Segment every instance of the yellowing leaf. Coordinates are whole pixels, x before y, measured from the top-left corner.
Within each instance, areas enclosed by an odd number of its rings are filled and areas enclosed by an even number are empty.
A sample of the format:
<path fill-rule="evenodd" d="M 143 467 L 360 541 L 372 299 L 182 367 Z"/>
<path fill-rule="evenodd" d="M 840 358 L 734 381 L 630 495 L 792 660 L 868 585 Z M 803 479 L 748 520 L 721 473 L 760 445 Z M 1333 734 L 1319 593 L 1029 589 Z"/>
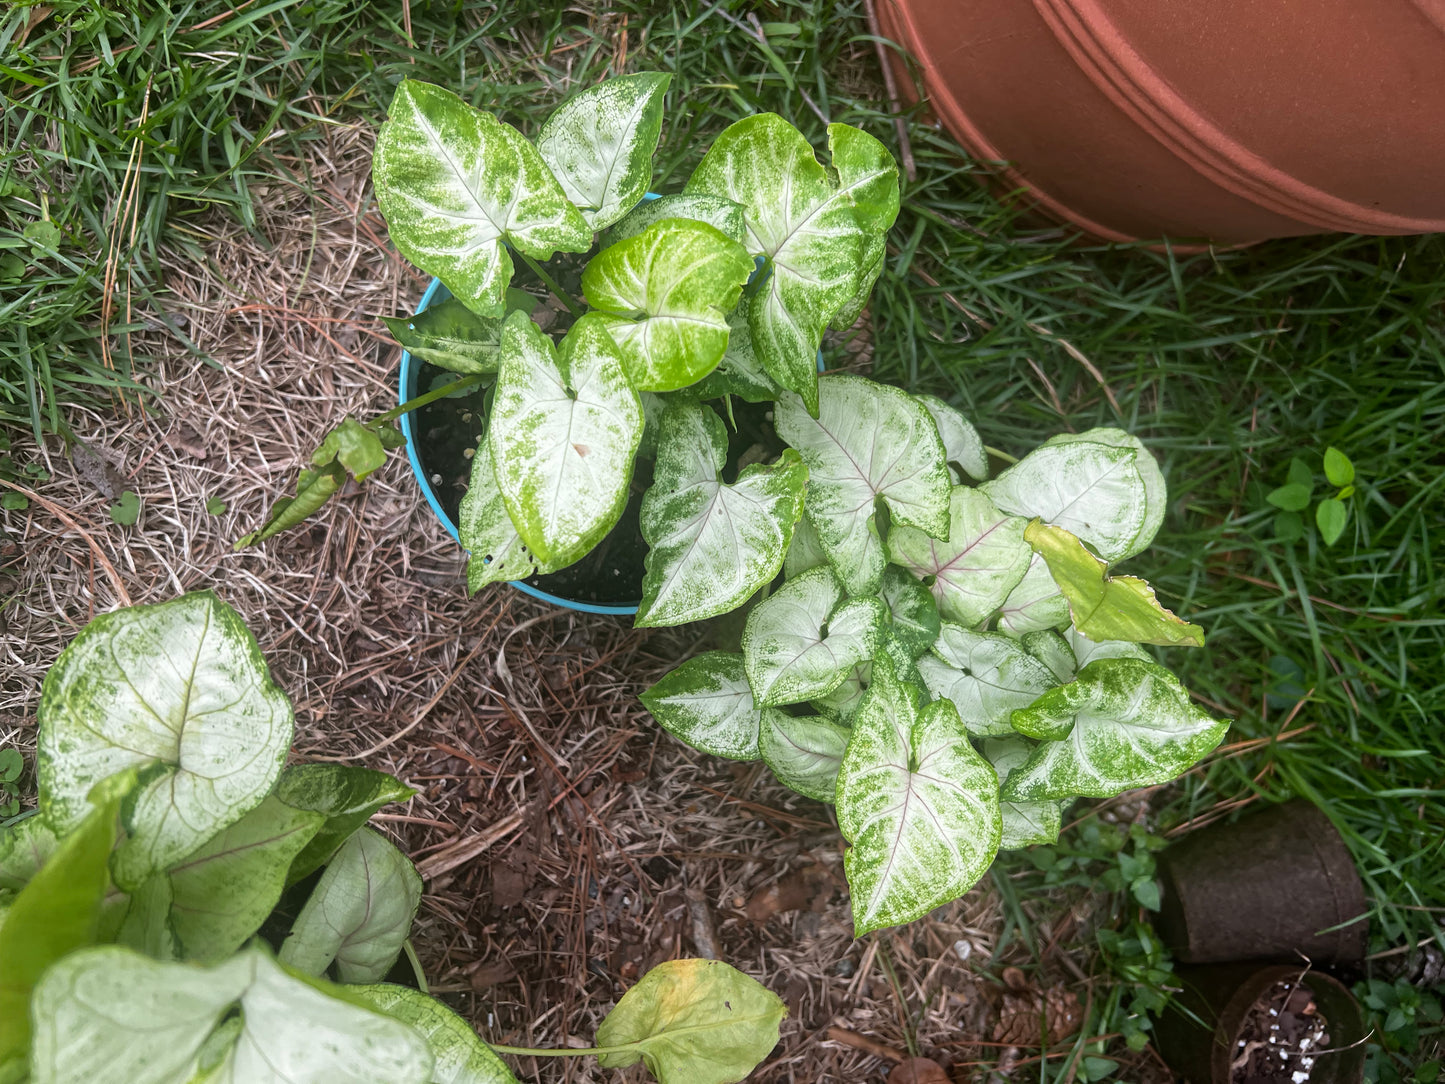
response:
<path fill-rule="evenodd" d="M 1203 646 L 1204 634 L 1201 627 L 1185 622 L 1159 604 L 1149 583 L 1132 576 L 1109 577 L 1106 563 L 1091 554 L 1073 534 L 1035 519 L 1024 531 L 1025 541 L 1047 561 L 1050 573 L 1067 598 L 1075 629 L 1096 641 L 1112 640 L 1173 646 Z"/>

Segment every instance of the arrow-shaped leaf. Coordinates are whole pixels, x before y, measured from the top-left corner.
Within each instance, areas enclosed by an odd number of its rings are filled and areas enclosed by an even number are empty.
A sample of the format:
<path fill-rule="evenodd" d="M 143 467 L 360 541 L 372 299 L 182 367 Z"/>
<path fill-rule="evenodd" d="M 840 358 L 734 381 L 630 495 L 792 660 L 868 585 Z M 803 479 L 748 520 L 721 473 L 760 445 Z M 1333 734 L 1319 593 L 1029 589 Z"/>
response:
<path fill-rule="evenodd" d="M 755 706 L 741 654 L 713 651 L 691 658 L 666 675 L 639 697 L 663 728 L 691 746 L 709 754 L 737 760 L 756 760 L 759 756 L 760 710 Z"/>
<path fill-rule="evenodd" d="M 1011 850 L 1037 844 L 1057 842 L 1062 823 L 1060 802 L 1052 800 L 1024 802 L 1001 801 L 1002 827 L 1000 850 Z M 1002 786 L 1012 770 L 1021 766 L 1028 760 L 1033 743 L 1018 735 L 1010 737 L 989 739 L 982 743 L 984 756 L 993 764 Z"/>
<path fill-rule="evenodd" d="M 565 566 L 556 563 L 540 562 L 522 539 L 511 518 L 495 478 L 491 456 L 484 444 L 473 457 L 469 484 L 460 506 L 458 523 L 460 542 L 468 550 L 467 579 L 468 593 L 474 594 L 487 584 L 525 579 L 535 574 L 554 572 Z"/>
<path fill-rule="evenodd" d="M 815 716 L 791 716 L 775 708 L 764 709 L 759 747 L 762 758 L 780 782 L 804 796 L 828 803 L 834 803 L 838 772 L 851 735 L 849 728 Z"/>
<path fill-rule="evenodd" d="M 499 317 L 481 317 L 459 300 L 449 296 L 444 300 L 430 305 L 422 312 L 410 317 L 382 318 L 397 343 L 414 356 L 444 369 L 460 373 L 494 373 L 497 369 L 503 319 Z"/>
<path fill-rule="evenodd" d="M 1014 640 L 1001 634 L 976 632 L 946 621 L 932 653 L 918 659 L 918 668 L 932 694 L 952 700 L 968 732 L 973 736 L 1012 734 L 1011 712 L 1032 704 L 1038 696 L 1058 683 L 1052 672 Z"/>

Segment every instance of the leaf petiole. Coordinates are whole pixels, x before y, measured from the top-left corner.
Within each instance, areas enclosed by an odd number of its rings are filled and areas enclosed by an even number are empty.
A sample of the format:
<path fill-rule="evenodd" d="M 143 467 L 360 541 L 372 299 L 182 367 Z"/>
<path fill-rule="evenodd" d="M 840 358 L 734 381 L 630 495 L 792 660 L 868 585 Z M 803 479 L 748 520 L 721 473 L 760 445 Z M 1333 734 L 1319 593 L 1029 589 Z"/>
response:
<path fill-rule="evenodd" d="M 513 248 L 512 251 L 519 256 L 557 298 L 562 301 L 573 315 L 580 318 L 585 312 L 577 301 L 555 281 L 549 273 L 534 259 L 519 249 Z"/>
<path fill-rule="evenodd" d="M 404 402 L 372 420 L 367 426 L 373 428 L 393 421 L 405 414 L 462 391 L 478 386 L 489 378 L 490 374 L 474 374 L 465 375 L 450 383 Z"/>
<path fill-rule="evenodd" d="M 640 1044 L 625 1044 L 611 1047 L 538 1049 L 514 1047 L 488 1043 L 489 1048 L 495 1052 L 519 1056 L 583 1056 L 590 1055 L 603 1056 L 617 1053 L 640 1052 Z"/>

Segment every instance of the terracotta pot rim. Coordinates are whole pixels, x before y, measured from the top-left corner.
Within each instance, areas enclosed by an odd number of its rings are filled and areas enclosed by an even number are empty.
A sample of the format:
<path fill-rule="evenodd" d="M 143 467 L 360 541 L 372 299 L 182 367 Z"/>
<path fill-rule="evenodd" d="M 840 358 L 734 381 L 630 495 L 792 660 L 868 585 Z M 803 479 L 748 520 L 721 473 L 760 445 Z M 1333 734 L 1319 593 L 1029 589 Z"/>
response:
<path fill-rule="evenodd" d="M 1099 0 L 1033 0 L 1034 6 L 1051 31 L 1101 93 L 1145 131 L 1194 170 L 1238 196 L 1275 213 L 1325 229 L 1345 232 L 1412 233 L 1445 231 L 1445 219 L 1411 218 L 1367 207 L 1327 193 L 1274 166 L 1214 124 L 1181 95 L 1130 44 L 1127 36 L 1109 19 Z M 1413 2 L 1435 24 L 1445 23 L 1445 14 L 1432 15 L 1421 0 Z"/>

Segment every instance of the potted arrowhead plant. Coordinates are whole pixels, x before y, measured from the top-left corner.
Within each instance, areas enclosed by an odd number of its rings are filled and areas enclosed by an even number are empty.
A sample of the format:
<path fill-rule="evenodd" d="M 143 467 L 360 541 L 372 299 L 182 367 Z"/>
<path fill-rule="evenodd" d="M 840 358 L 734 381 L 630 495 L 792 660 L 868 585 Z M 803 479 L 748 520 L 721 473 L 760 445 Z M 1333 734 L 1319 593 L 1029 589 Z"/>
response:
<path fill-rule="evenodd" d="M 668 77 L 640 74 L 599 84 L 561 105 L 533 142 L 439 87 L 404 81 L 378 141 L 374 171 L 379 201 L 398 249 L 445 285 L 450 299 L 389 326 L 402 345 L 431 364 L 457 374 L 370 423 L 343 422 L 253 542 L 302 520 L 348 475 L 373 471 L 401 438 L 392 421 L 460 392 L 480 429 L 459 514 L 470 588 L 557 572 L 611 547 L 629 506 L 638 514 L 637 626 L 666 626 L 712 618 L 752 603 L 739 652 L 710 652 L 687 661 L 642 696 L 663 727 L 717 756 L 764 760 L 785 785 L 838 807 L 858 933 L 911 920 L 962 893 L 982 875 L 999 849 L 1055 839 L 1063 806 L 1077 796 L 1104 797 L 1178 776 L 1217 745 L 1228 724 L 1196 709 L 1177 679 L 1139 645 L 1201 645 L 1204 634 L 1161 607 L 1146 582 L 1110 570 L 1148 547 L 1162 522 L 1167 490 L 1158 466 L 1139 440 L 1112 428 L 1055 437 L 991 479 L 987 452 L 971 423 L 946 403 L 852 375 L 817 375 L 815 358 L 824 329 L 852 324 L 877 278 L 899 198 L 896 164 L 878 140 L 848 125 L 830 124 L 827 168 L 795 127 L 767 113 L 724 129 L 680 192 L 646 201 Z"/>

